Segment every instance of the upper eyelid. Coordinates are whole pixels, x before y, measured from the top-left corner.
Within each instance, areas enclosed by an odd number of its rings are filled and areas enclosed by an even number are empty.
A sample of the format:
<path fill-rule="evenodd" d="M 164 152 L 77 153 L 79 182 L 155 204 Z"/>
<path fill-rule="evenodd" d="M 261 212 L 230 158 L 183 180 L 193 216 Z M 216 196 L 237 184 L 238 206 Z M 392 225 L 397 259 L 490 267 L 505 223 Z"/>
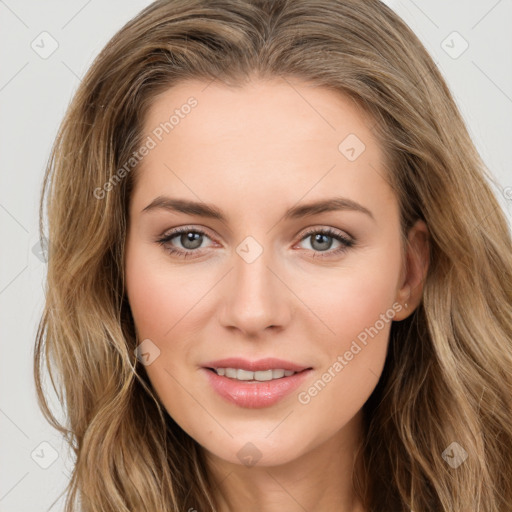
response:
<path fill-rule="evenodd" d="M 338 235 L 344 238 L 347 238 L 351 240 L 355 240 L 355 239 L 352 235 L 345 231 L 338 228 L 336 228 L 329 226 L 322 226 L 324 227 L 315 226 L 317 227 L 307 228 L 302 233 L 302 238 L 316 232 L 327 231 L 332 231 L 336 233 Z"/>
<path fill-rule="evenodd" d="M 185 232 L 198 232 L 208 236 L 212 241 L 215 237 L 210 236 L 208 229 L 202 226 L 198 228 L 197 226 L 179 226 L 181 227 L 174 228 L 170 230 L 165 231 L 159 238 L 173 238 Z"/>

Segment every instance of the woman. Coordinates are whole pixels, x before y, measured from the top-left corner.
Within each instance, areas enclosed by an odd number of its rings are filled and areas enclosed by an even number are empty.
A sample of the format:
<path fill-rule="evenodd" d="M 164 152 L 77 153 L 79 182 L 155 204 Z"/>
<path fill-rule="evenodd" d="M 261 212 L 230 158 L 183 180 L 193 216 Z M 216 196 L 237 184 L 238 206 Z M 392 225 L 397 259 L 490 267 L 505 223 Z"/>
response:
<path fill-rule="evenodd" d="M 40 215 L 46 199 L 50 245 L 46 305 L 37 336 L 34 366 L 39 402 L 49 421 L 67 437 L 77 456 L 65 510 L 101 511 L 275 511 L 509 511 L 512 507 L 512 285 L 511 240 L 506 221 L 488 183 L 492 180 L 474 146 L 444 80 L 416 36 L 388 7 L 376 0 L 275 0 L 170 0 L 152 3 L 113 37 L 88 71 L 63 121 L 45 177 Z M 41 384 L 43 362 L 56 378 L 69 422 L 62 426 L 49 410 Z"/>

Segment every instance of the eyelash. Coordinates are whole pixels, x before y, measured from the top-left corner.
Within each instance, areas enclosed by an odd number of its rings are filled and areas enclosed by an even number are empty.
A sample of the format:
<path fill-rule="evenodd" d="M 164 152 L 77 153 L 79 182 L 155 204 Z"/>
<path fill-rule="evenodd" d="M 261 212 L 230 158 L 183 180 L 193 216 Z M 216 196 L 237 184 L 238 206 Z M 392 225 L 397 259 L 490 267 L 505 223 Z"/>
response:
<path fill-rule="evenodd" d="M 302 241 L 314 234 L 322 234 L 333 238 L 342 244 L 338 249 L 325 251 L 315 251 L 313 258 L 326 258 L 342 254 L 355 245 L 355 240 L 343 236 L 338 232 L 330 228 L 318 229 L 313 228 L 304 234 L 300 241 Z M 200 252 L 200 249 L 193 249 L 185 250 L 177 249 L 167 244 L 175 237 L 184 233 L 196 233 L 210 238 L 206 232 L 196 228 L 182 227 L 176 229 L 160 238 L 155 241 L 163 246 L 164 250 L 171 254 L 179 257 L 186 258 L 195 253 Z"/>

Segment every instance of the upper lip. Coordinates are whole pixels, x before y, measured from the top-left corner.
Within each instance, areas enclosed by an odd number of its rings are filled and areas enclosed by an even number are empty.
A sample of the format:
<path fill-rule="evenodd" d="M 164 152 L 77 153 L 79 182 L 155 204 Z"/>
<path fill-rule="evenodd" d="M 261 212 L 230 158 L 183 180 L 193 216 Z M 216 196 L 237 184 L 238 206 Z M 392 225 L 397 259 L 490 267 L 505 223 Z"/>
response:
<path fill-rule="evenodd" d="M 206 368 L 230 368 L 241 369 L 249 371 L 261 371 L 271 369 L 281 369 L 298 372 L 311 368 L 288 361 L 271 357 L 252 361 L 242 358 L 236 357 L 232 357 L 209 362 L 202 364 Z"/>

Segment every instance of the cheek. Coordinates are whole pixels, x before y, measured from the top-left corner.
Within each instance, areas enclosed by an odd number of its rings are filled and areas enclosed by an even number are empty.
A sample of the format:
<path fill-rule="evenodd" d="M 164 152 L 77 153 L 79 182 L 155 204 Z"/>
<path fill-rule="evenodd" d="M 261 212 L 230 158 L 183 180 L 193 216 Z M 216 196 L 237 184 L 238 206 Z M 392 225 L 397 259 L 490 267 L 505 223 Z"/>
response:
<path fill-rule="evenodd" d="M 211 286 L 207 281 L 208 275 L 199 278 L 197 272 L 193 272 L 185 267 L 171 269 L 165 259 L 160 255 L 152 256 L 150 251 L 143 252 L 142 248 L 136 246 L 127 249 L 126 266 L 126 283 L 127 295 L 140 338 L 154 338 L 162 341 L 172 336 L 179 327 L 179 323 L 190 313 L 192 309 Z"/>
<path fill-rule="evenodd" d="M 396 296 L 398 278 L 400 270 L 400 255 L 398 242 L 382 249 L 359 253 L 343 268 L 315 278 L 315 287 L 310 281 L 302 290 L 302 296 L 308 297 L 308 306 L 316 313 L 328 329 L 322 329 L 323 334 L 330 332 L 324 340 L 331 340 L 333 350 L 342 349 L 361 333 L 375 324 L 382 329 L 382 315 L 393 318 L 395 312 L 392 307 Z"/>
<path fill-rule="evenodd" d="M 322 329 L 320 335 L 318 329 L 310 328 L 309 335 L 319 349 L 324 351 L 325 357 L 317 379 L 310 387 L 303 389 L 299 401 L 307 410 L 330 411 L 335 424 L 342 424 L 361 407 L 373 390 L 379 379 L 385 362 L 390 330 L 397 309 L 393 307 L 396 291 L 396 285 L 400 269 L 400 255 L 398 242 L 396 247 L 390 246 L 384 250 L 377 251 L 360 258 L 357 265 L 345 269 L 324 283 L 317 281 L 314 294 L 310 293 L 311 307 L 329 330 Z M 343 403 L 343 408 L 333 408 L 333 404 Z"/>

